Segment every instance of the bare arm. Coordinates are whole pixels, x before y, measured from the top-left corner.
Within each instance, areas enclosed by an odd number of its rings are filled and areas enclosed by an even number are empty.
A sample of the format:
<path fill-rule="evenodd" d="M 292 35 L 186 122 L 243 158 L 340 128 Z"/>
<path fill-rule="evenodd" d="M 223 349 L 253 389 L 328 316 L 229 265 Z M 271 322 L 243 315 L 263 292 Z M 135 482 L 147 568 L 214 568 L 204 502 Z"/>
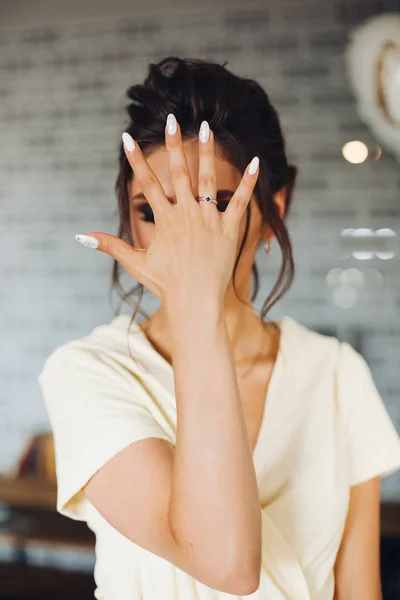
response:
<path fill-rule="evenodd" d="M 185 307 L 176 300 L 170 313 L 171 333 L 179 434 L 176 445 L 170 511 L 171 525 L 177 539 L 196 562 L 207 560 L 210 573 L 216 563 L 221 565 L 221 555 L 225 561 L 224 571 L 232 577 L 234 573 L 252 589 L 257 589 L 261 566 L 261 513 L 256 476 L 248 441 L 228 332 L 221 308 L 207 309 L 203 303 L 186 298 Z"/>
<path fill-rule="evenodd" d="M 156 224 L 154 237 L 146 253 L 109 234 L 95 231 L 96 248 L 118 260 L 130 275 L 151 290 L 166 305 L 171 336 L 178 420 L 175 454 L 166 441 L 150 440 L 133 443 L 95 474 L 85 493 L 111 523 L 125 535 L 140 545 L 165 558 L 210 587 L 233 594 L 243 595 L 253 593 L 258 587 L 261 568 L 261 513 L 256 476 L 248 441 L 228 332 L 223 313 L 223 301 L 235 261 L 240 225 L 253 192 L 258 172 L 258 158 L 254 157 L 245 172 L 224 213 L 194 198 L 188 165 L 183 150 L 181 131 L 178 124 L 174 133 L 166 131 L 166 142 L 172 179 L 177 199 L 176 205 L 169 202 L 160 183 L 144 157 L 139 146 L 131 141 L 125 151 L 140 187 L 152 208 Z M 214 139 L 211 130 L 208 142 L 199 144 L 199 171 L 198 196 L 216 195 Z"/>
<path fill-rule="evenodd" d="M 350 505 L 343 537 L 336 561 L 335 568 L 335 593 L 334 600 L 382 600 L 380 577 L 380 562 L 379 558 L 380 538 L 380 478 L 378 477 L 351 488 Z"/>
<path fill-rule="evenodd" d="M 163 439 L 151 438 L 132 443 L 109 461 L 90 479 L 84 489 L 85 494 L 101 514 L 123 535 L 142 547 L 164 558 L 206 585 L 227 593 L 245 595 L 258 589 L 261 564 L 261 514 L 257 484 L 238 392 L 237 382 L 225 320 L 218 311 L 207 311 L 192 303 L 193 312 L 180 311 L 179 318 L 171 320 L 174 372 L 178 418 L 176 448 Z"/>

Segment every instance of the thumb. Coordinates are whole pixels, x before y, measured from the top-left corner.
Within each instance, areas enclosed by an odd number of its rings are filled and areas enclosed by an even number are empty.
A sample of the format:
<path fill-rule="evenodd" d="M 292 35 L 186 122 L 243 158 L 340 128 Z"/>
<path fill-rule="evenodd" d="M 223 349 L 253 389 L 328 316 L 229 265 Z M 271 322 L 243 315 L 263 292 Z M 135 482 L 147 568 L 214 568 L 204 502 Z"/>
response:
<path fill-rule="evenodd" d="M 89 232 L 89 234 L 76 234 L 75 239 L 84 245 L 90 248 L 96 249 L 110 256 L 116 260 L 136 279 L 142 270 L 144 263 L 146 252 L 145 250 L 133 248 L 131 245 L 114 235 L 102 232 Z"/>

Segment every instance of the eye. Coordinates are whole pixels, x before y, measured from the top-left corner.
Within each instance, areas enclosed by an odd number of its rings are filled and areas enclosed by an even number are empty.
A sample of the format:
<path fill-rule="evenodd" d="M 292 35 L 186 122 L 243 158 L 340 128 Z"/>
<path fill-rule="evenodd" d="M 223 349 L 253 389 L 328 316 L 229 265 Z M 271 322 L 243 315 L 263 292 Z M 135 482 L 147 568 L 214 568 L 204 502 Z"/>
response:
<path fill-rule="evenodd" d="M 224 212 L 226 209 L 230 199 L 226 198 L 228 199 L 218 199 L 218 203 L 217 208 L 219 212 Z"/>
<path fill-rule="evenodd" d="M 140 214 L 141 212 L 141 220 L 145 222 L 149 222 L 154 223 L 154 216 L 153 211 L 151 207 L 147 202 L 143 204 L 138 206 L 137 209 Z M 229 197 L 225 199 L 218 199 L 218 204 L 217 208 L 220 213 L 225 211 L 230 200 Z"/>
<path fill-rule="evenodd" d="M 148 203 L 146 203 L 139 206 L 138 205 L 138 210 L 142 215 L 141 220 L 145 222 L 150 222 L 154 223 L 154 216 L 153 211 L 151 207 Z"/>

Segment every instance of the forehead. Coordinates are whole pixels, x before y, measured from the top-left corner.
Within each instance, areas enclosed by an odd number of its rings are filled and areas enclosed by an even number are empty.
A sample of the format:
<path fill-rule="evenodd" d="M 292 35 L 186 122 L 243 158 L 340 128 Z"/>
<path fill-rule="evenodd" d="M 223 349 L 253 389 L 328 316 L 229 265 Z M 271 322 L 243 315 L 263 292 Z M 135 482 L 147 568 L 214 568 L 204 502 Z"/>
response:
<path fill-rule="evenodd" d="M 150 152 L 146 158 L 147 162 L 160 182 L 167 196 L 174 196 L 175 194 L 170 171 L 168 151 L 164 145 Z M 215 144 L 215 171 L 217 188 L 231 188 L 236 189 L 242 177 L 240 171 L 224 158 L 222 148 Z M 183 142 L 183 150 L 189 169 L 192 184 L 193 192 L 197 192 L 198 182 L 199 160 L 199 141 L 196 139 Z M 137 178 L 133 177 L 130 185 L 131 195 L 141 191 Z"/>

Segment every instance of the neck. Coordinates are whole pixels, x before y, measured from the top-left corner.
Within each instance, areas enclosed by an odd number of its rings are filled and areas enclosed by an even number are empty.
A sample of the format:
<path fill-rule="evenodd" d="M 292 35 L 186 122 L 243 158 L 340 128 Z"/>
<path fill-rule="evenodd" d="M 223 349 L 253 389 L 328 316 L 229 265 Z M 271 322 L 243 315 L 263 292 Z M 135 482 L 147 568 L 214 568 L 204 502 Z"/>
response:
<path fill-rule="evenodd" d="M 250 290 L 238 290 L 238 294 L 242 301 L 238 300 L 230 283 L 227 289 L 224 300 L 224 314 L 231 342 L 235 365 L 251 360 L 263 349 L 267 334 L 267 348 L 271 347 L 273 332 L 265 332 L 265 325 L 254 311 L 250 298 Z M 144 331 L 156 349 L 166 358 L 170 361 L 171 353 L 167 319 L 162 304 L 159 309 L 141 325 Z"/>

